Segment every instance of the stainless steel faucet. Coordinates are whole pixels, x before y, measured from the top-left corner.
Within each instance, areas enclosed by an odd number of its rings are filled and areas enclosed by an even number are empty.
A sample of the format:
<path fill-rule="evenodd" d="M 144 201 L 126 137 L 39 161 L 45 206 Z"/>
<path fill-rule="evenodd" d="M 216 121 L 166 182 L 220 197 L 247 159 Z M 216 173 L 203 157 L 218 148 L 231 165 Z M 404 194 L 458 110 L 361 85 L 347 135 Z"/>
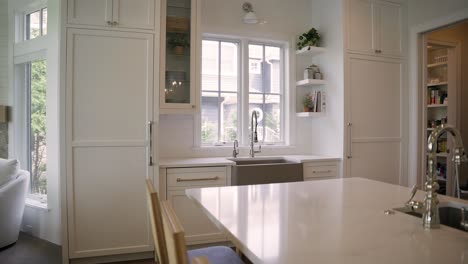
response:
<path fill-rule="evenodd" d="M 234 143 L 234 147 L 232 155 L 233 158 L 237 158 L 237 155 L 239 155 L 238 142 L 238 140 L 235 140 Z"/>
<path fill-rule="evenodd" d="M 256 111 L 253 111 L 251 117 L 251 123 L 250 136 L 249 134 L 250 140 L 250 157 L 255 157 L 255 153 L 260 153 L 261 151 L 261 145 L 259 146 L 259 150 L 257 151 L 254 150 L 254 144 L 259 142 L 258 141 L 257 129 L 258 123 L 258 119 Z M 254 121 L 255 119 L 255 123 Z"/>
<path fill-rule="evenodd" d="M 423 225 L 425 229 L 440 228 L 439 203 L 437 196 L 437 191 L 439 188 L 437 181 L 436 169 L 437 159 L 437 142 L 440 136 L 445 132 L 454 138 L 453 161 L 457 167 L 463 162 L 467 162 L 467 159 L 464 148 L 461 135 L 459 131 L 453 127 L 442 125 L 434 130 L 429 137 L 427 149 L 428 155 L 428 174 L 426 177 L 425 188 L 426 194 L 424 202 L 423 215 Z"/>

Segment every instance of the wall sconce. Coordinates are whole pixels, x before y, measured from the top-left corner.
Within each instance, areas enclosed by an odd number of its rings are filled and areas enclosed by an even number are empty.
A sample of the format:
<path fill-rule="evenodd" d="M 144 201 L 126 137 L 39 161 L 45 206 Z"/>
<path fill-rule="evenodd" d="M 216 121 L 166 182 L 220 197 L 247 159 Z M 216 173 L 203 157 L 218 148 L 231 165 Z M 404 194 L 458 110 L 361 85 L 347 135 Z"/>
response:
<path fill-rule="evenodd" d="M 245 13 L 244 17 L 243 18 L 243 23 L 248 24 L 265 24 L 266 22 L 267 21 L 263 20 L 258 19 L 258 18 L 253 10 L 253 7 L 251 3 L 247 2 L 246 2 L 242 5 L 242 9 Z"/>

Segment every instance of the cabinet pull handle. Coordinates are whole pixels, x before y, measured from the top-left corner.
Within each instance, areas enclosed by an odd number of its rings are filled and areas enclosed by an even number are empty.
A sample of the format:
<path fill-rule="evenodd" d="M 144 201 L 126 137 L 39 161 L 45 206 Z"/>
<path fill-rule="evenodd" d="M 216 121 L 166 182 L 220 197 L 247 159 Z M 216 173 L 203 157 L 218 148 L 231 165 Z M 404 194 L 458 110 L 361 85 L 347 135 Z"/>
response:
<path fill-rule="evenodd" d="M 329 170 L 325 170 L 321 171 L 313 171 L 313 173 L 330 173 L 333 171 Z"/>
<path fill-rule="evenodd" d="M 347 124 L 348 128 L 348 153 L 347 158 L 350 159 L 352 158 L 352 130 L 351 132 L 352 128 L 352 123 L 350 122 Z"/>
<path fill-rule="evenodd" d="M 202 181 L 215 181 L 219 179 L 219 178 L 217 175 L 216 177 L 204 178 L 197 178 L 189 179 L 177 178 L 176 182 L 185 182 Z"/>
<path fill-rule="evenodd" d="M 148 149 L 149 155 L 148 159 L 149 161 L 148 165 L 153 167 L 153 123 L 154 122 L 150 121 L 148 123 L 149 147 L 149 151 Z"/>

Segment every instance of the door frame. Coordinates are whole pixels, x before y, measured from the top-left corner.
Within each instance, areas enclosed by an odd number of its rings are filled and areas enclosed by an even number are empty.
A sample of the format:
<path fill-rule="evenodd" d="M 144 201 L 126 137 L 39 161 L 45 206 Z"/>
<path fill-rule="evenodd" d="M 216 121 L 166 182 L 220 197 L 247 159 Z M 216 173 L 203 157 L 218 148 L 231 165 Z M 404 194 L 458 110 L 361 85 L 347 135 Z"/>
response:
<path fill-rule="evenodd" d="M 422 99 L 419 93 L 420 88 L 423 83 L 423 54 L 424 50 L 421 48 L 423 43 L 423 34 L 427 32 L 453 24 L 468 19 L 468 8 L 466 8 L 442 17 L 433 19 L 425 23 L 414 26 L 409 29 L 408 66 L 409 73 L 408 76 L 408 90 L 407 94 L 408 98 L 408 163 L 407 173 L 408 177 L 407 181 L 408 187 L 417 184 L 419 179 L 418 175 L 422 175 L 423 171 L 421 165 L 421 152 L 420 127 L 421 122 L 423 122 L 423 116 L 420 110 L 422 106 Z"/>
<path fill-rule="evenodd" d="M 422 98 L 427 98 L 427 84 L 422 80 L 427 80 L 428 71 L 425 67 L 427 64 L 427 44 L 431 43 L 444 46 L 449 50 L 449 63 L 449 67 L 455 66 L 455 74 L 448 74 L 449 91 L 449 95 L 451 91 L 455 91 L 455 95 L 456 101 L 450 100 L 449 110 L 447 114 L 450 121 L 453 117 L 454 122 L 448 122 L 453 124 L 456 128 L 460 128 L 460 115 L 456 113 L 460 113 L 461 99 L 461 57 L 459 56 L 461 53 L 461 44 L 459 41 L 455 42 L 432 40 L 427 37 L 432 31 L 422 33 L 422 42 L 420 47 L 423 51 L 421 60 L 423 67 L 421 81 L 418 92 L 421 102 L 420 106 L 421 122 L 419 122 L 419 128 L 420 153 L 418 159 L 419 165 L 420 163 L 421 172 L 417 178 L 417 185 L 422 187 L 425 181 L 424 179 L 427 172 L 426 167 L 426 160 L 427 138 L 420 135 L 425 135 L 427 132 L 427 118 L 428 110 L 425 102 Z M 447 170 L 446 195 L 452 195 L 453 180 L 452 177 L 454 170 L 450 164 L 447 164 Z M 450 153 L 446 161 L 451 160 L 452 156 Z M 449 147 L 451 144 L 451 140 L 449 137 Z M 450 61 L 453 58 L 457 59 L 454 61 Z M 454 98 L 452 95 L 448 98 Z"/>

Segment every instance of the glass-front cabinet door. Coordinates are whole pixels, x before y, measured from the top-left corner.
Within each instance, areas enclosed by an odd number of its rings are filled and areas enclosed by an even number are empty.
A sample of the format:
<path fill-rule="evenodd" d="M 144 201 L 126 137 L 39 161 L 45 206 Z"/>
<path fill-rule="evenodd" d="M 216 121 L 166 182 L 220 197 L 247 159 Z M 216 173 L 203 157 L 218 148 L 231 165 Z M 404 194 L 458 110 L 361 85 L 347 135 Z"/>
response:
<path fill-rule="evenodd" d="M 195 0 L 164 0 L 162 11 L 166 14 L 162 16 L 162 24 L 165 25 L 162 29 L 161 43 L 162 49 L 161 60 L 163 64 L 161 68 L 161 102 L 160 109 L 190 109 L 195 108 L 195 78 L 194 74 L 195 56 L 195 39 L 194 28 L 196 12 L 195 11 L 196 4 Z"/>

